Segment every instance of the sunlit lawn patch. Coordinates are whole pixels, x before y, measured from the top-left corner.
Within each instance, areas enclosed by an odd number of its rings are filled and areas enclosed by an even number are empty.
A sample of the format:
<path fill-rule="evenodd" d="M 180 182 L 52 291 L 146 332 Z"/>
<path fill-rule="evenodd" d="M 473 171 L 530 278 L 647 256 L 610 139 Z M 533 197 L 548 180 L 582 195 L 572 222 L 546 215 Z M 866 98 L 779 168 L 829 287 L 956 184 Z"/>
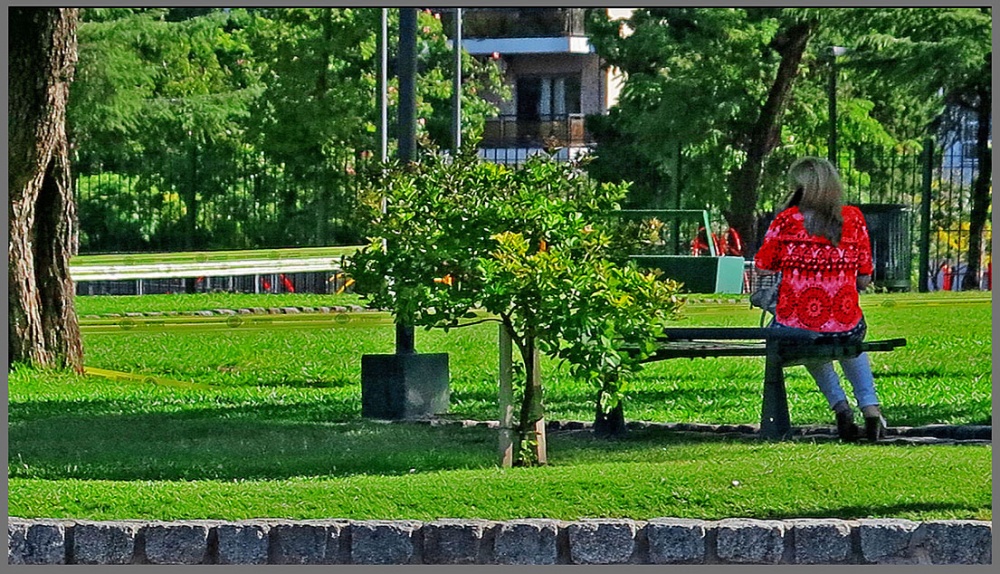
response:
<path fill-rule="evenodd" d="M 551 434 L 549 467 L 501 470 L 495 467 L 496 432 L 490 429 L 378 423 L 360 419 L 360 354 L 392 352 L 392 327 L 226 331 L 177 335 L 152 332 L 85 336 L 87 365 L 207 384 L 207 388 L 180 388 L 20 369 L 11 374 L 9 384 L 9 515 L 26 517 L 121 518 L 398 518 L 475 517 L 499 519 L 534 516 L 568 519 L 605 516 L 721 518 L 731 516 L 782 518 L 801 516 L 991 519 L 991 446 L 927 446 L 772 443 L 635 431 L 620 441 L 597 440 L 584 431 Z M 908 347 L 872 356 L 889 424 L 912 426 L 937 423 L 991 423 L 991 303 L 985 293 L 972 303 L 941 305 L 948 297 L 865 296 L 871 338 L 908 337 Z M 651 365 L 631 389 L 626 418 L 669 422 L 754 423 L 759 419 L 762 358 L 669 361 Z M 445 333 L 417 331 L 418 351 L 451 353 L 452 390 L 451 417 L 496 419 L 496 325 L 486 324 Z M 548 418 L 589 420 L 593 415 L 593 390 L 574 381 L 555 363 L 545 362 Z M 831 424 L 824 402 L 803 368 L 787 371 L 793 424 Z M 684 324 L 751 326 L 760 316 L 741 304 L 691 305 Z"/>

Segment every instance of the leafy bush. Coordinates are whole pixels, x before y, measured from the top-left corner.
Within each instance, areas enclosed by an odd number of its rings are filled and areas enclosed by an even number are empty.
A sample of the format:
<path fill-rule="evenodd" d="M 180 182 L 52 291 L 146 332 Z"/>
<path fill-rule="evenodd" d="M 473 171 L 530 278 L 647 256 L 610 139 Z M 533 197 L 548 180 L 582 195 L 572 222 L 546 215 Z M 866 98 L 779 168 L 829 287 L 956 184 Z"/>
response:
<path fill-rule="evenodd" d="M 627 184 L 600 184 L 586 176 L 577 165 L 538 155 L 517 168 L 484 162 L 469 153 L 455 158 L 432 154 L 413 164 L 392 166 L 376 179 L 369 194 L 376 237 L 349 261 L 356 292 L 366 295 L 371 306 L 391 310 L 400 322 L 415 326 L 452 328 L 477 307 L 496 315 L 520 353 L 522 378 L 520 418 L 516 428 L 517 442 L 534 442 L 531 430 L 542 416 L 542 388 L 535 358 L 538 351 L 569 362 L 573 375 L 592 383 L 598 403 L 606 409 L 618 405 L 629 378 L 641 369 L 640 361 L 653 351 L 656 337 L 679 309 L 678 284 L 639 269 L 629 262 L 606 226 L 608 212 L 620 209 L 619 202 L 629 190 Z M 385 214 L 375 199 L 380 191 L 388 201 Z M 541 446 L 535 454 L 543 460 Z"/>

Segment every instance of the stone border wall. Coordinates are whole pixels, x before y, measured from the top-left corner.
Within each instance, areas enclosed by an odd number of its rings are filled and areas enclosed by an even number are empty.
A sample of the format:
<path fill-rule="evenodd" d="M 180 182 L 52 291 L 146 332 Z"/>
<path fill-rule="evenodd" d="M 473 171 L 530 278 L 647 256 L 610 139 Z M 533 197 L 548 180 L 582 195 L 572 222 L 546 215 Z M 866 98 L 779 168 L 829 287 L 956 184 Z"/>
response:
<path fill-rule="evenodd" d="M 918 522 L 895 519 L 840 520 L 836 519 L 761 520 L 736 518 L 713 521 L 663 518 L 646 521 L 592 519 L 570 522 L 541 519 L 512 520 L 504 522 L 444 519 L 428 522 L 413 521 L 285 520 L 144 522 L 138 521 L 29 520 L 8 518 L 8 564 L 529 564 L 991 564 L 992 523 L 987 521 L 953 520 Z"/>

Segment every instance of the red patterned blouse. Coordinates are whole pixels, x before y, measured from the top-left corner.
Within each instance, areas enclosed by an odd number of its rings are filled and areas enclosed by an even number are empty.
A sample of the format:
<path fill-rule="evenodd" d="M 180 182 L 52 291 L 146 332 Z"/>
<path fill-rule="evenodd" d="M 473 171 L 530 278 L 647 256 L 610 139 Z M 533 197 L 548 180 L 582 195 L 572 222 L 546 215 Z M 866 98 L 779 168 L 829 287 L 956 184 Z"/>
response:
<path fill-rule="evenodd" d="M 824 237 L 810 235 L 805 229 L 803 216 L 797 207 L 788 208 L 777 215 L 767 231 L 763 244 L 755 257 L 755 265 L 761 269 L 782 272 L 776 315 L 777 322 L 783 325 L 817 332 L 834 333 L 847 331 L 857 325 L 862 316 L 856 284 L 857 275 L 872 275 L 873 267 L 869 236 L 863 215 L 857 207 L 844 206 L 842 210 L 844 225 L 840 243 L 836 248 Z"/>

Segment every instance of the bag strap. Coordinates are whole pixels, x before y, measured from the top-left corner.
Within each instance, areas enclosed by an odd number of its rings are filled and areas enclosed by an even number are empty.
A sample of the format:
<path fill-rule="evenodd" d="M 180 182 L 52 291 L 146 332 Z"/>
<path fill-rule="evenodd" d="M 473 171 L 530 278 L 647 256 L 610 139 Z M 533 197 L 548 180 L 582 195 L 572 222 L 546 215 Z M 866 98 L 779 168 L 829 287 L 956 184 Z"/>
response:
<path fill-rule="evenodd" d="M 762 310 L 759 324 L 761 328 L 765 327 L 766 318 L 769 313 L 774 317 L 776 317 L 776 312 L 770 310 L 765 307 L 761 307 Z M 782 273 L 779 272 L 773 276 L 771 280 L 773 282 L 771 286 L 775 291 L 775 298 L 777 295 L 777 290 L 782 278 Z M 751 298 L 751 308 L 756 306 Z"/>

